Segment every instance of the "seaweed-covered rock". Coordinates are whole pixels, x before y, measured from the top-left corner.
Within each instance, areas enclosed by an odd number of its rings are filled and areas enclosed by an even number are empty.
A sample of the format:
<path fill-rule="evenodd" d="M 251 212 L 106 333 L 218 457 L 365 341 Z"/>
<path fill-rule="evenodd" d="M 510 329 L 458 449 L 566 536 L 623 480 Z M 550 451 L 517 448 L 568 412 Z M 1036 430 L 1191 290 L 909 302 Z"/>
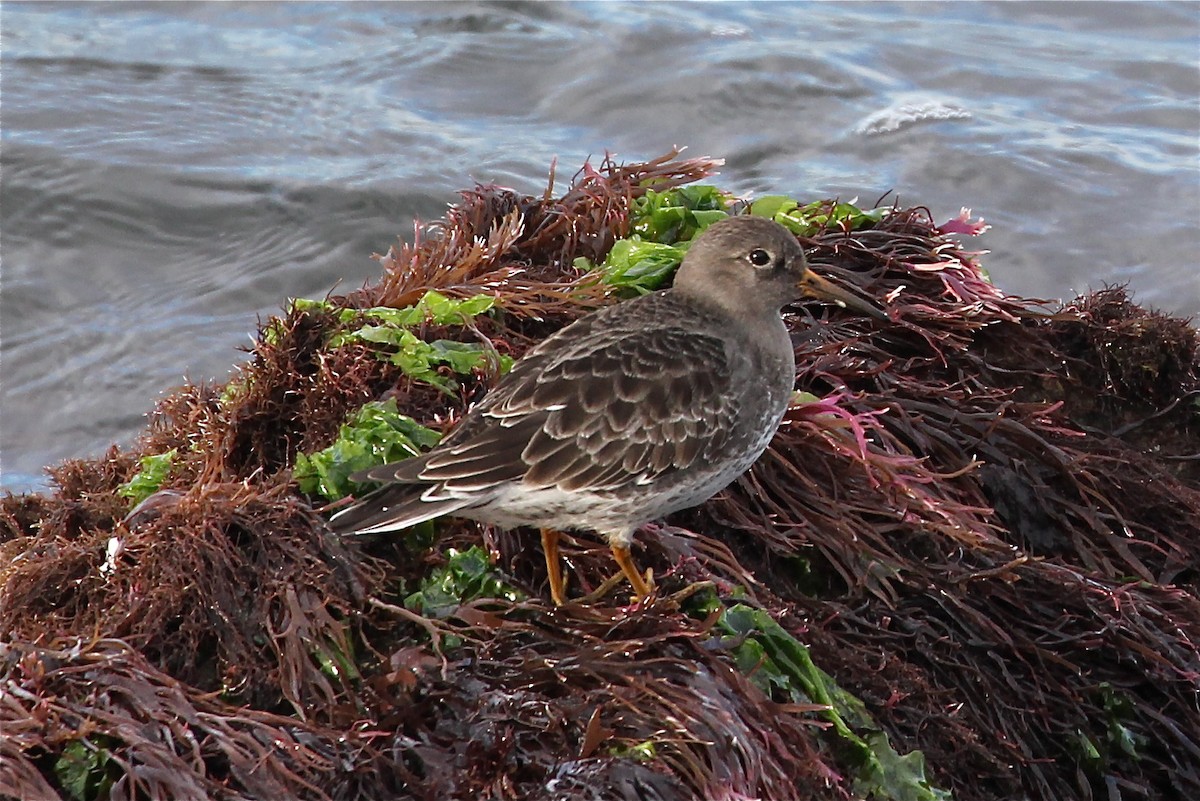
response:
<path fill-rule="evenodd" d="M 497 186 L 476 186 L 447 215 L 383 256 L 377 284 L 320 302 L 295 302 L 263 325 L 251 357 L 225 386 L 187 385 L 163 400 L 136 447 L 53 467 L 51 492 L 0 499 L 0 794 L 17 798 L 806 799 L 1190 798 L 1200 796 L 1200 575 L 1200 341 L 1192 324 L 1138 308 L 1123 288 L 1108 288 L 1061 307 L 1004 295 L 958 241 L 982 229 L 965 214 L 937 226 L 926 211 L 765 197 L 749 205 L 699 181 L 717 162 L 668 155 L 645 164 L 584 166 L 563 196 L 528 197 Z M 590 309 L 665 284 L 694 233 L 726 213 L 769 215 L 799 234 L 814 267 L 880 300 L 890 320 L 794 310 L 798 394 L 769 451 L 744 478 L 709 502 L 649 528 L 638 538 L 639 562 L 656 570 L 660 596 L 633 608 L 611 591 L 604 543 L 567 535 L 562 542 L 573 594 L 587 602 L 549 605 L 536 535 L 447 519 L 389 539 L 338 540 L 323 523 L 362 466 L 428 447 L 528 347 Z"/>

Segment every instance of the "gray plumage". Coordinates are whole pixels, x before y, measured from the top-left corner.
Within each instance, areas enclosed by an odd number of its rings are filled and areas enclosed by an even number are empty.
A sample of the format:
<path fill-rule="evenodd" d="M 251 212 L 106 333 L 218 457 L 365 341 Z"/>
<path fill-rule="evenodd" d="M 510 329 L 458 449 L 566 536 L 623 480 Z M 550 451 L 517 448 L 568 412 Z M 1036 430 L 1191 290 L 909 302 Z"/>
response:
<path fill-rule="evenodd" d="M 742 216 L 715 222 L 693 243 L 676 276 L 674 287 L 599 310 L 558 331 L 529 352 L 437 447 L 420 457 L 367 470 L 353 478 L 386 484 L 332 518 L 338 531 L 362 533 L 395 530 L 448 513 L 506 527 L 525 525 L 557 530 L 582 529 L 603 533 L 614 546 L 626 548 L 639 525 L 706 500 L 747 469 L 766 448 L 788 405 L 795 374 L 793 348 L 779 310 L 806 294 L 862 303 L 807 271 L 802 250 L 791 232 L 771 220 Z"/>

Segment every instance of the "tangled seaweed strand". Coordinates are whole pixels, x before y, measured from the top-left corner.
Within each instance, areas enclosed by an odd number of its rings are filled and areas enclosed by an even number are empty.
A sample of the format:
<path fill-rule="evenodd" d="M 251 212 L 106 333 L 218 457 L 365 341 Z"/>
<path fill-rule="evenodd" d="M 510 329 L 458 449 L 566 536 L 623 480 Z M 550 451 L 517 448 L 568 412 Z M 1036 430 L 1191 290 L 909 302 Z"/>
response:
<path fill-rule="evenodd" d="M 897 209 L 857 231 L 834 225 L 804 240 L 813 265 L 882 300 L 890 320 L 869 321 L 838 310 L 792 313 L 801 396 L 758 465 L 726 492 L 641 534 L 639 561 L 654 568 L 664 598 L 627 610 L 607 599 L 555 609 L 542 600 L 459 596 L 437 611 L 404 602 L 480 542 L 505 585 L 544 598 L 544 566 L 531 534 L 445 520 L 432 544 L 417 537 L 338 541 L 290 477 L 297 456 L 329 447 L 348 416 L 367 401 L 391 398 L 400 412 L 443 431 L 497 378 L 494 363 L 454 377 L 455 394 L 411 377 L 358 342 L 334 344 L 349 311 L 413 305 L 430 288 L 452 297 L 496 296 L 500 311 L 459 325 L 417 325 L 419 338 L 478 343 L 514 359 L 555 329 L 614 297 L 573 259 L 599 261 L 630 228 L 630 204 L 651 185 L 660 190 L 704 178 L 718 162 L 668 155 L 643 164 L 584 166 L 563 196 L 528 197 L 497 186 L 476 186 L 447 215 L 381 256 L 381 281 L 321 305 L 295 305 L 263 325 L 249 360 L 226 386 L 188 385 L 162 400 L 138 446 L 52 468 L 53 491 L 0 499 L 0 794 L 17 798 L 840 799 L 864 796 L 860 765 L 819 707 L 797 703 L 740 658 L 742 642 L 717 632 L 719 609 L 737 601 L 768 612 L 844 690 L 857 696 L 899 754 L 921 750 L 931 783 L 959 799 L 1200 798 L 1200 344 L 1190 323 L 1138 308 L 1123 288 L 1107 288 L 1059 308 L 1002 294 L 953 237 L 976 230 L 965 215 L 938 228 L 924 209 Z M 611 566 L 604 545 L 584 536 L 563 538 L 573 594 L 603 587 Z M 148 458 L 172 454 L 159 489 L 134 510 L 125 490 Z M 702 580 L 716 592 L 675 603 L 666 596 Z"/>

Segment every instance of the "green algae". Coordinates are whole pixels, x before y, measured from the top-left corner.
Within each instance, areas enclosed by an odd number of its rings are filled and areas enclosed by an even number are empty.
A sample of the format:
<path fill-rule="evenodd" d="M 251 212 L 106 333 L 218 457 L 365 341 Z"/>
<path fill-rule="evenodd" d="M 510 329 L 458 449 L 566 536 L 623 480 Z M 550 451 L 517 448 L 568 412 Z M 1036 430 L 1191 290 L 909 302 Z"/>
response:
<path fill-rule="evenodd" d="M 794 199 L 784 195 L 770 195 L 759 198 L 752 203 L 750 209 L 751 214 L 775 220 L 799 236 L 813 236 L 824 230 L 839 229 L 847 232 L 861 229 L 876 224 L 895 209 L 882 207 L 866 210 L 860 208 L 852 202 L 818 201 L 803 205 Z"/>
<path fill-rule="evenodd" d="M 506 583 L 491 563 L 485 550 L 478 545 L 462 551 L 452 548 L 447 551 L 445 564 L 434 569 L 428 576 L 421 580 L 418 590 L 405 597 L 405 607 L 426 617 L 441 618 L 448 616 L 464 603 L 483 598 L 499 598 L 511 601 L 517 601 L 524 597 L 523 593 Z"/>
<path fill-rule="evenodd" d="M 582 257 L 575 260 L 575 266 L 582 271 L 595 271 L 603 283 L 615 287 L 626 295 L 643 294 L 657 290 L 667 283 L 684 257 L 691 242 L 700 231 L 736 210 L 732 196 L 712 185 L 692 185 L 661 192 L 650 190 L 633 202 L 630 211 L 630 236 L 617 240 L 599 267 Z M 894 210 L 890 206 L 865 210 L 850 202 L 818 201 L 802 205 L 796 200 L 784 195 L 763 196 L 749 205 L 749 214 L 775 220 L 798 235 L 809 236 L 831 229 L 854 231 L 876 224 Z"/>
<path fill-rule="evenodd" d="M 602 265 L 597 268 L 604 283 L 631 294 L 646 294 L 661 288 L 673 275 L 686 253 L 686 246 L 665 244 L 634 239 L 624 239 L 616 242 Z M 586 259 L 582 259 L 578 266 L 591 269 Z"/>
<path fill-rule="evenodd" d="M 649 188 L 642 197 L 635 198 L 630 209 L 630 225 L 631 235 L 643 241 L 670 244 L 691 240 L 709 225 L 727 216 L 733 197 L 713 185 L 689 185 L 660 192 Z"/>
<path fill-rule="evenodd" d="M 367 345 L 378 359 L 393 363 L 411 378 L 429 383 L 448 394 L 453 394 L 457 383 L 438 368 L 448 366 L 453 373 L 463 375 L 495 365 L 501 375 L 512 367 L 512 359 L 482 345 L 446 340 L 426 341 L 411 330 L 413 326 L 424 324 L 443 325 L 465 325 L 476 316 L 495 308 L 496 300 L 493 296 L 479 295 L 464 299 L 453 299 L 431 289 L 415 305 L 400 309 L 374 307 L 361 310 L 345 309 L 340 311 L 339 318 L 344 326 L 370 319 L 378 322 L 335 333 L 328 344 L 332 348 L 355 343 Z"/>
<path fill-rule="evenodd" d="M 1129 696 L 1116 690 L 1110 682 L 1102 682 L 1095 689 L 1093 694 L 1098 695 L 1104 714 L 1104 731 L 1100 734 L 1091 736 L 1080 728 L 1076 728 L 1074 739 L 1068 743 L 1068 749 L 1084 769 L 1094 776 L 1102 776 L 1117 758 L 1124 757 L 1140 761 L 1140 751 L 1147 746 L 1147 738 L 1134 731 L 1128 724 L 1134 718 L 1135 704 Z"/>
<path fill-rule="evenodd" d="M 100 735 L 95 743 L 87 739 L 73 740 L 64 746 L 61 753 L 54 763 L 54 773 L 60 785 L 74 801 L 90 801 L 94 799 L 107 798 L 116 778 L 122 773 L 112 759 L 110 749 L 97 743 L 111 739 Z"/>
<path fill-rule="evenodd" d="M 293 476 L 302 491 L 311 496 L 320 495 L 332 501 L 352 493 L 351 474 L 378 465 L 410 458 L 435 445 L 440 439 L 440 433 L 419 424 L 410 417 L 399 413 L 394 398 L 386 401 L 366 403 L 340 428 L 337 440 L 327 448 L 311 454 L 298 454 Z"/>
<path fill-rule="evenodd" d="M 323 673 L 332 678 L 336 679 L 349 678 L 356 681 L 362 676 L 352 649 L 344 650 L 329 643 L 323 644 L 314 644 L 313 653 Z"/>
<path fill-rule="evenodd" d="M 737 667 L 769 697 L 783 696 L 793 703 L 816 703 L 827 707 L 823 714 L 856 770 L 855 790 L 864 797 L 897 801 L 950 801 L 951 793 L 932 786 L 926 777 L 924 755 L 918 750 L 900 756 L 891 745 L 887 735 L 873 720 L 862 701 L 840 687 L 833 678 L 814 663 L 807 648 L 765 611 L 740 603 L 724 609 L 716 625 L 741 641 L 732 650 Z"/>
<path fill-rule="evenodd" d="M 389 349 L 376 350 L 376 356 L 397 366 L 409 377 L 428 383 L 453 396 L 457 382 L 439 371 L 439 366 L 446 365 L 456 374 L 464 375 L 487 366 L 492 355 L 481 346 L 446 340 L 424 341 L 408 329 L 383 325 L 364 327 L 348 334 L 338 343 L 357 341 L 384 346 Z M 510 357 L 495 354 L 501 374 L 511 368 L 512 362 Z"/>
<path fill-rule="evenodd" d="M 615 745 L 608 749 L 609 755 L 619 758 L 630 759 L 642 763 L 650 762 L 658 758 L 658 750 L 654 740 L 646 740 L 630 745 Z"/>
<path fill-rule="evenodd" d="M 131 509 L 159 490 L 166 479 L 178 455 L 178 449 L 173 448 L 161 454 L 145 456 L 140 459 L 141 469 L 132 478 L 117 489 L 118 494 L 131 500 Z"/>
<path fill-rule="evenodd" d="M 662 287 L 674 274 L 695 235 L 716 221 L 729 216 L 728 210 L 732 201 L 728 194 L 712 185 L 691 185 L 662 191 L 647 189 L 644 195 L 635 199 L 630 208 L 630 235 L 616 241 L 602 263 L 597 266 L 584 256 L 575 260 L 575 267 L 584 272 L 595 272 L 603 283 L 616 288 L 626 295 L 646 294 Z"/>
<path fill-rule="evenodd" d="M 370 318 L 378 319 L 382 324 L 397 327 L 409 327 L 422 324 L 447 325 L 463 325 L 479 315 L 497 307 L 498 299 L 495 295 L 480 294 L 465 298 L 452 298 L 435 290 L 429 290 L 414 304 L 404 308 L 377 306 L 364 309 L 336 308 L 338 320 L 346 326 L 360 320 Z M 316 301 L 296 299 L 294 303 L 297 309 L 310 310 L 335 311 L 335 307 L 327 301 Z M 334 346 L 341 343 L 335 338 Z"/>

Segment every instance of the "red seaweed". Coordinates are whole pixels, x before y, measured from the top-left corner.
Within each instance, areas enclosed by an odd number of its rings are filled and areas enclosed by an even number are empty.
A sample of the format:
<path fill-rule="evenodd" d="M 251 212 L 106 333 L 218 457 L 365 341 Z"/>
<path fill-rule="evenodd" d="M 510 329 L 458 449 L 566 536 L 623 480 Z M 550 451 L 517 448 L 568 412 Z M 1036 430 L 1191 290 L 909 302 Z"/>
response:
<path fill-rule="evenodd" d="M 654 568 L 661 597 L 628 609 L 613 594 L 555 609 L 547 600 L 537 535 L 451 520 L 408 538 L 338 540 L 325 527 L 321 499 L 304 496 L 290 476 L 298 454 L 326 449 L 358 406 L 387 397 L 416 421 L 445 431 L 496 376 L 493 368 L 456 376 L 450 395 L 336 335 L 372 306 L 409 307 L 431 288 L 453 297 L 494 295 L 499 309 L 459 325 L 417 325 L 421 339 L 480 343 L 514 359 L 560 325 L 618 297 L 573 260 L 599 261 L 630 228 L 630 204 L 651 185 L 659 191 L 704 178 L 719 162 L 670 154 L 646 163 L 584 165 L 562 195 L 527 196 L 495 185 L 473 187 L 448 214 L 381 256 L 379 282 L 320 304 L 295 304 L 264 324 L 248 360 L 225 386 L 186 385 L 165 398 L 136 446 L 53 467 L 50 492 L 0 498 L 0 794 L 19 798 L 840 799 L 862 796 L 861 765 L 820 704 L 796 703 L 766 658 L 747 666 L 745 642 L 717 632 L 721 610 L 742 602 L 767 613 L 842 690 L 855 696 L 898 753 L 922 751 L 929 782 L 960 800 L 1200 797 L 1200 341 L 1192 323 L 1138 307 L 1124 288 L 1108 287 L 1060 307 L 1003 293 L 957 239 L 983 230 L 966 212 L 938 227 L 924 208 L 894 209 L 856 231 L 834 224 L 803 239 L 813 266 L 880 300 L 890 319 L 876 322 L 842 310 L 793 311 L 800 395 L 763 459 L 727 491 L 638 535 L 638 563 Z M 491 575 L 524 601 L 464 594 L 435 613 L 411 600 L 454 569 L 456 555 L 482 544 Z M 603 588 L 611 567 L 604 544 L 582 534 L 562 540 L 573 595 Z M 159 489 L 134 511 L 123 490 L 149 458 L 173 451 Z"/>

